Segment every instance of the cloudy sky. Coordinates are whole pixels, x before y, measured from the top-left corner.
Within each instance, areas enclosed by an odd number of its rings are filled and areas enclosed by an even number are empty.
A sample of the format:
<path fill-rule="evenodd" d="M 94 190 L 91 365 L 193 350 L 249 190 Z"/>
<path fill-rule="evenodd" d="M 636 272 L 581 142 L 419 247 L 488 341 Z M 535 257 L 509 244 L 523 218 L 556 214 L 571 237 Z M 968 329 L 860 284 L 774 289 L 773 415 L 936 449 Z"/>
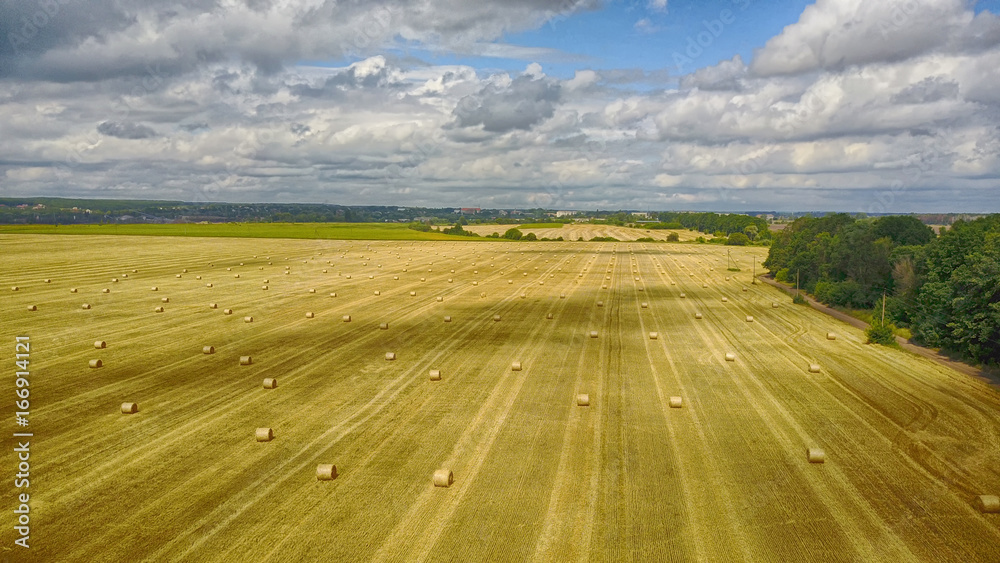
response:
<path fill-rule="evenodd" d="M 1000 212 L 1000 0 L 505 0 L 0 0 L 0 196 L 34 195 L 245 202 L 320 202 L 346 204 L 658 210 L 833 210 L 873 212 Z"/>

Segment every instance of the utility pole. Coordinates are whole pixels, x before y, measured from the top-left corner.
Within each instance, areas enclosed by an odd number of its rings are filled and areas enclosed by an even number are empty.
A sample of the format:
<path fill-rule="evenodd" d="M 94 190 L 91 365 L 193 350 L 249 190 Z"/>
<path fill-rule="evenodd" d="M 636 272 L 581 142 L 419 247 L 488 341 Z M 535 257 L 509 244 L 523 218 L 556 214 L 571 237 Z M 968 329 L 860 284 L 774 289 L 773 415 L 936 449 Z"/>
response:
<path fill-rule="evenodd" d="M 756 258 L 754 255 L 753 260 L 753 271 L 752 284 L 756 284 L 756 277 L 755 270 Z"/>
<path fill-rule="evenodd" d="M 885 314 L 885 310 L 886 296 L 884 291 L 883 294 L 883 301 L 882 305 L 881 322 L 881 326 L 885 326 L 884 320 Z"/>

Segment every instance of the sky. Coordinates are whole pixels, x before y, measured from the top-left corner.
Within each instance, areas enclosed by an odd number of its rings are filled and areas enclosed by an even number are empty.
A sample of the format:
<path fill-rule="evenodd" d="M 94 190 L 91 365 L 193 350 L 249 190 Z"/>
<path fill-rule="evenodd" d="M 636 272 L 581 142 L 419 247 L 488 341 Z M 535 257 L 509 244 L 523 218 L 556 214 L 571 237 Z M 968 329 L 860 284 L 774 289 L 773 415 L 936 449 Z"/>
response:
<path fill-rule="evenodd" d="M 288 202 L 445 207 L 737 211 L 1000 212 L 1000 0 L 618 0 L 509 0 L 501 2 L 435 0 L 0 0 L 0 195 L 245 202 Z"/>

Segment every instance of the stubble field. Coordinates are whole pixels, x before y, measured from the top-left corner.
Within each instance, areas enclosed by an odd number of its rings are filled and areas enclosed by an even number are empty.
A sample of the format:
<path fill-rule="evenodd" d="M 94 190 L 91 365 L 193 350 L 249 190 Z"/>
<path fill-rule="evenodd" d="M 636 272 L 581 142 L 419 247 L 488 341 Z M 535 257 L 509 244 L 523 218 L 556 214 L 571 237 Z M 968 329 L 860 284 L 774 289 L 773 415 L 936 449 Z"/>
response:
<path fill-rule="evenodd" d="M 0 235 L 0 314 L 4 343 L 0 357 L 9 374 L 0 403 L 0 419 L 14 428 L 14 336 L 31 337 L 31 549 L 14 546 L 12 525 L 5 525 L 0 555 L 27 561 L 911 561 L 995 561 L 1000 559 L 1000 514 L 982 514 L 973 505 L 976 495 L 1000 493 L 1000 396 L 990 386 L 905 352 L 865 345 L 863 333 L 790 300 L 772 287 L 750 284 L 752 259 L 763 260 L 766 249 L 733 249 L 742 272 L 727 272 L 726 248 L 694 244 L 346 241 Z M 15 509 L 14 453 L 8 453 L 2 489 L 8 520 Z M 454 473 L 451 487 L 434 487 L 431 474 L 443 467 Z M 336 480 L 316 480 L 318 464 L 337 464 Z M 825 464 L 807 462 L 809 446 L 825 450 Z M 273 441 L 255 442 L 258 427 L 273 428 Z M 137 414 L 121 414 L 122 402 L 138 403 Z M 589 394 L 589 406 L 577 406 L 577 394 Z M 277 388 L 263 389 L 264 378 L 276 378 Z"/>

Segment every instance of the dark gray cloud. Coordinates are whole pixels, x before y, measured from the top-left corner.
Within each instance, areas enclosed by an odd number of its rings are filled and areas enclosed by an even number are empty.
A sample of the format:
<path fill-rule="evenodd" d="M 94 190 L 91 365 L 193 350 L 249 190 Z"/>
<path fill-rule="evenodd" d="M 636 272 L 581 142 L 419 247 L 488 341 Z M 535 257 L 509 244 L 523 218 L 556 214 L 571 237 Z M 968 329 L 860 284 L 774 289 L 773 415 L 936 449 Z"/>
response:
<path fill-rule="evenodd" d="M 560 97 L 560 86 L 555 80 L 525 76 L 521 76 L 514 79 L 509 86 L 490 84 L 475 95 L 467 96 L 461 99 L 454 111 L 455 123 L 458 127 L 467 127 L 481 125 L 486 132 L 503 133 L 516 129 L 526 130 L 545 119 L 552 117 Z"/>
<path fill-rule="evenodd" d="M 118 138 L 134 140 L 151 138 L 157 136 L 156 132 L 150 127 L 145 125 L 127 121 L 123 122 L 106 121 L 99 124 L 97 129 L 101 134 Z"/>
<path fill-rule="evenodd" d="M 900 92 L 892 96 L 891 101 L 896 104 L 920 104 L 936 102 L 941 100 L 958 98 L 959 86 L 955 81 L 939 76 L 926 78 L 918 83 L 909 86 Z"/>

